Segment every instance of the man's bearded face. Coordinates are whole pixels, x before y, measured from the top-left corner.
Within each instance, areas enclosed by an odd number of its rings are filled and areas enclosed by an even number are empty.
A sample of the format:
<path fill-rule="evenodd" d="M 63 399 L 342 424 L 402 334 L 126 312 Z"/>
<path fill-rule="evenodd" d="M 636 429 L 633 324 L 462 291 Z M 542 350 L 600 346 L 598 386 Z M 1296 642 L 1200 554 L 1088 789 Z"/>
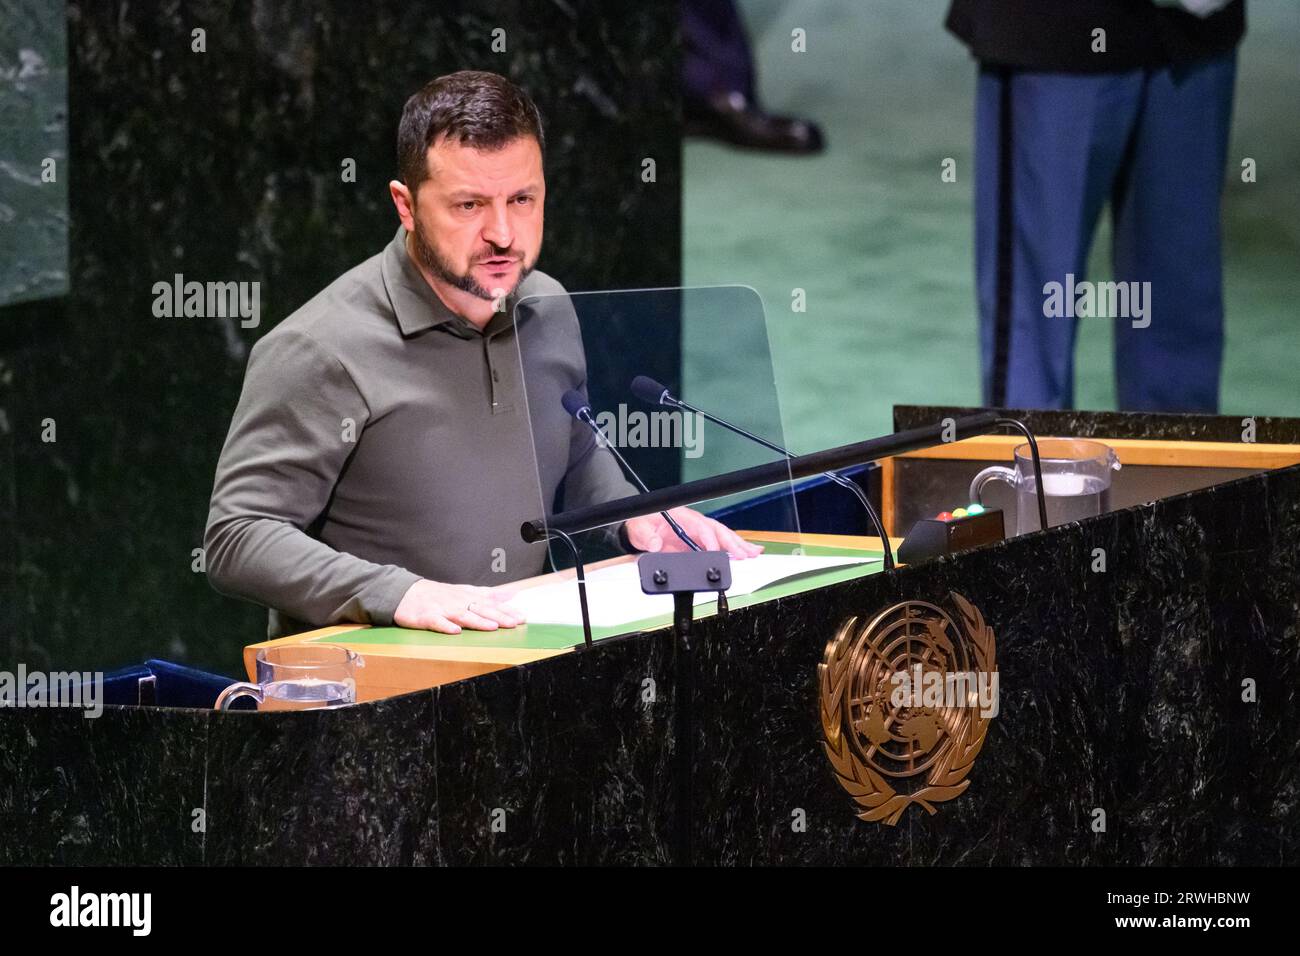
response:
<path fill-rule="evenodd" d="M 417 187 L 413 240 L 415 254 L 434 277 L 462 291 L 488 301 L 512 294 L 535 266 L 540 252 L 543 230 L 544 179 L 539 145 L 530 137 L 520 137 L 499 150 L 483 151 L 449 142 L 444 136 L 429 149 L 430 177 Z"/>

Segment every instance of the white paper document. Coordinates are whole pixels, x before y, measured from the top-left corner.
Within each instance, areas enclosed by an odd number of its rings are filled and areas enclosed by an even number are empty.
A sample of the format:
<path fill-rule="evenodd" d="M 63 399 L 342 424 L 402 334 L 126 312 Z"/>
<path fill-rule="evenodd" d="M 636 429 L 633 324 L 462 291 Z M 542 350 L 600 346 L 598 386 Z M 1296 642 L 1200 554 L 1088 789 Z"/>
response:
<path fill-rule="evenodd" d="M 642 592 L 636 561 L 601 568 L 587 574 L 587 596 L 592 627 L 616 626 L 673 612 L 672 595 L 648 595 Z M 881 558 L 872 556 L 819 556 L 762 554 L 757 557 L 731 561 L 732 587 L 725 592 L 730 597 L 748 594 L 775 583 L 809 573 L 835 567 L 880 562 Z M 547 583 L 522 590 L 507 602 L 524 614 L 527 623 L 581 625 L 582 620 L 576 579 Z M 699 592 L 694 597 L 695 604 L 706 603 L 716 599 L 716 592 Z"/>

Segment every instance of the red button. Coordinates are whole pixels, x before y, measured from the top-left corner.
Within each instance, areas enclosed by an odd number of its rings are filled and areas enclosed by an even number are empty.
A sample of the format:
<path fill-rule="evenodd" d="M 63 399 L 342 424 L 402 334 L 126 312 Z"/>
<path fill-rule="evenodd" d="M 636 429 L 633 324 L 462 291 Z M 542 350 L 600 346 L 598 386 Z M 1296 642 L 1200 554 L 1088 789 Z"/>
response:
<path fill-rule="evenodd" d="M 953 516 L 950 512 L 946 511 L 937 514 L 937 520 L 946 521 L 952 520 Z"/>

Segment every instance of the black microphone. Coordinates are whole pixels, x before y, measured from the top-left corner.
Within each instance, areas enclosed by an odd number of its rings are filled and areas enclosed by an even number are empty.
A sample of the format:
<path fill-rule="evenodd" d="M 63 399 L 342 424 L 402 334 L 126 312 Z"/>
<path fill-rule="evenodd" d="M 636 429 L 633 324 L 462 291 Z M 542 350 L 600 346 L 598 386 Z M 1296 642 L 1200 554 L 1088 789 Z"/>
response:
<path fill-rule="evenodd" d="M 594 426 L 594 420 L 591 415 L 591 405 L 578 390 L 570 389 L 564 393 L 561 399 L 561 403 L 567 413 L 572 417 Z"/>
<path fill-rule="evenodd" d="M 651 405 L 666 404 L 676 404 L 668 388 L 650 377 L 643 375 L 638 375 L 631 382 L 630 389 L 635 397 Z"/>
<path fill-rule="evenodd" d="M 651 405 L 662 405 L 697 414 L 703 418 L 759 444 L 788 458 L 794 457 L 789 451 L 776 444 L 694 406 L 674 396 L 668 387 L 648 376 L 638 375 L 631 381 L 630 388 L 634 396 Z M 866 511 L 882 542 L 884 568 L 888 570 L 895 567 L 891 546 L 880 519 L 861 488 L 849 478 L 834 471 L 824 472 L 825 477 L 852 492 Z"/>

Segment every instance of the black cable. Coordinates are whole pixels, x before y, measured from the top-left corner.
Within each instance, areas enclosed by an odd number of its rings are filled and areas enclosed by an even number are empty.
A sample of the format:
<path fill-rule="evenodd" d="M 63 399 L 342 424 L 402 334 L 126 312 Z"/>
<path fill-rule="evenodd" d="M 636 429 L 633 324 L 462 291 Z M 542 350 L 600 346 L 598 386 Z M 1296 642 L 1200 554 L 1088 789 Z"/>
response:
<path fill-rule="evenodd" d="M 1009 418 L 998 418 L 995 424 L 1014 428 L 1020 431 L 1026 438 L 1030 447 L 1033 467 L 1035 477 L 1036 495 L 1040 520 L 1040 528 L 1045 531 L 1048 527 L 1048 523 L 1039 451 L 1035 437 L 1029 428 L 1021 421 Z"/>
<path fill-rule="evenodd" d="M 569 534 L 561 530 L 548 528 L 545 535 L 549 538 L 558 538 L 568 545 L 574 558 L 583 626 L 584 636 L 584 645 L 589 650 L 592 646 L 592 637 L 587 597 L 585 572 L 579 549 Z"/>

